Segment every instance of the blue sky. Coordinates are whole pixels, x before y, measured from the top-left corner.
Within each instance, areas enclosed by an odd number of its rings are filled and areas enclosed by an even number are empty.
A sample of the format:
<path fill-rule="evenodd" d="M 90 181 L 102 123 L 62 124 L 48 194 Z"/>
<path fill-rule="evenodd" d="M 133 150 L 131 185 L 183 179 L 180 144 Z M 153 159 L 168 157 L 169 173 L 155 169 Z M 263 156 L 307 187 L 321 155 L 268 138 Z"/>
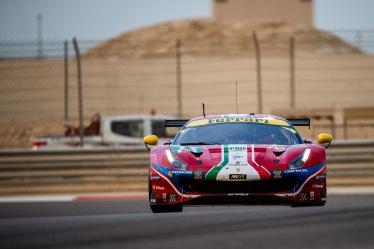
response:
<path fill-rule="evenodd" d="M 36 35 L 36 14 L 43 13 L 43 38 L 48 39 L 64 39 L 76 36 L 82 39 L 102 39 L 114 36 L 128 30 L 163 21 L 185 18 L 204 17 L 209 17 L 211 13 L 211 0 L 0 0 L 0 39 L 34 39 Z M 372 13 L 374 6 L 374 0 L 315 0 L 315 23 L 317 27 L 324 29 L 374 29 L 374 17 Z"/>

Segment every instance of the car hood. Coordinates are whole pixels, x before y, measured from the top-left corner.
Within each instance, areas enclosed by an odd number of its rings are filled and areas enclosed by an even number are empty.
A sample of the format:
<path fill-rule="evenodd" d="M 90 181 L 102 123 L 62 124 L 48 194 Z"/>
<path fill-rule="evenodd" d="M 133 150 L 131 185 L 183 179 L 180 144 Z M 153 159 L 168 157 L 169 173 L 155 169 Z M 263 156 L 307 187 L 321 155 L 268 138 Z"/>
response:
<path fill-rule="evenodd" d="M 240 144 L 237 145 L 214 145 L 190 146 L 170 145 L 170 150 L 179 158 L 188 164 L 190 170 L 202 169 L 208 171 L 213 167 L 219 166 L 228 167 L 239 172 L 243 169 L 247 168 L 243 166 L 250 166 L 261 173 L 275 169 L 288 169 L 288 163 L 305 151 L 305 148 L 312 145 L 303 144 L 290 146 L 284 145 L 258 145 L 250 144 L 246 145 Z"/>

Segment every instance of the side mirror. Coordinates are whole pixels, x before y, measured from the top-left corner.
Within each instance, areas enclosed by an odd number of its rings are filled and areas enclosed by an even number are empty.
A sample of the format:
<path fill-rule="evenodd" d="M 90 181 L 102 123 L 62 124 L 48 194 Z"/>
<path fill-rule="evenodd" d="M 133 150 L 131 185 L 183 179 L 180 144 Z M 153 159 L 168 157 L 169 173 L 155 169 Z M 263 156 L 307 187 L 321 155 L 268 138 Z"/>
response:
<path fill-rule="evenodd" d="M 322 145 L 326 148 L 330 147 L 331 143 L 333 139 L 332 135 L 324 133 L 318 135 L 317 142 L 321 145 Z"/>
<path fill-rule="evenodd" d="M 304 141 L 305 144 L 313 144 L 313 143 L 312 139 L 308 138 L 305 138 Z"/>
<path fill-rule="evenodd" d="M 144 137 L 144 139 L 143 140 L 147 149 L 149 150 L 151 149 L 147 146 L 149 145 L 157 145 L 158 143 L 158 137 L 155 135 L 151 135 Z"/>

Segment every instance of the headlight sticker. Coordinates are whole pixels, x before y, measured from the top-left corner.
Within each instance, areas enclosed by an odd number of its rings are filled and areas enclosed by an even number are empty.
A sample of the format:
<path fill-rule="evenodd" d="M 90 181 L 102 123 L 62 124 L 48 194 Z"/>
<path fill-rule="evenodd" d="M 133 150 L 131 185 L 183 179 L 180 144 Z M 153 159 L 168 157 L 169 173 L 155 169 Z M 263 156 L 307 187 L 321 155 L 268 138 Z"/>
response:
<path fill-rule="evenodd" d="M 187 170 L 188 166 L 185 162 L 174 155 L 170 150 L 166 150 L 165 153 L 169 162 L 173 168 L 184 170 Z"/>
<path fill-rule="evenodd" d="M 289 163 L 288 164 L 290 169 L 295 169 L 303 167 L 307 161 L 310 155 L 311 151 L 311 149 L 310 148 L 306 148 L 303 153 L 299 155 L 293 160 Z"/>

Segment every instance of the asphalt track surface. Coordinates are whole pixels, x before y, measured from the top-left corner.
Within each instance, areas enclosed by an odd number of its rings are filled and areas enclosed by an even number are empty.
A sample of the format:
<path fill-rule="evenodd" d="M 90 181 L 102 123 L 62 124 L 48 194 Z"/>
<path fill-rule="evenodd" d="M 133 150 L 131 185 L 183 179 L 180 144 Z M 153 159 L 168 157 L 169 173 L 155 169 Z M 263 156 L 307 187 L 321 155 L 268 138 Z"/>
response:
<path fill-rule="evenodd" d="M 164 248 L 272 248 L 311 248 L 315 249 L 326 248 L 374 248 L 374 195 L 333 195 L 328 197 L 328 204 L 324 207 L 293 208 L 285 206 L 224 206 L 186 207 L 183 213 L 159 214 L 151 214 L 146 201 L 91 201 L 40 203 L 0 203 L 0 248 Z"/>

